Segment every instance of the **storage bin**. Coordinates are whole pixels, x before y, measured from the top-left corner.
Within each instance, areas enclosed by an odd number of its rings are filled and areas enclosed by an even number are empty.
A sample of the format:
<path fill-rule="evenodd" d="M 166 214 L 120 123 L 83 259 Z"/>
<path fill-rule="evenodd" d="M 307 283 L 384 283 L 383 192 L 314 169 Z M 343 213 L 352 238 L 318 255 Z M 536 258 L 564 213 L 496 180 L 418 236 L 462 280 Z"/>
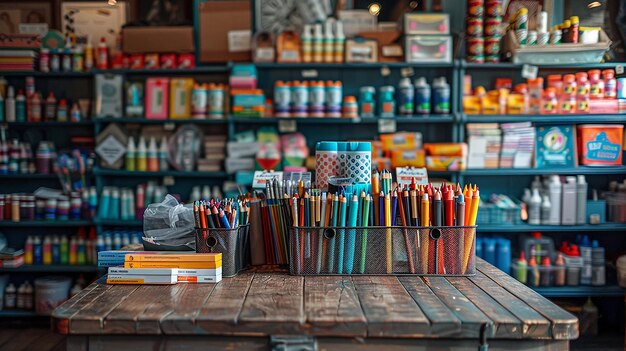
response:
<path fill-rule="evenodd" d="M 443 35 L 407 35 L 405 38 L 405 58 L 407 62 L 416 63 L 452 63 L 452 40 L 451 36 Z"/>
<path fill-rule="evenodd" d="M 196 253 L 222 253 L 222 273 L 223 277 L 233 277 L 249 265 L 250 261 L 249 230 L 249 224 L 233 229 L 207 229 L 195 228 Z"/>
<path fill-rule="evenodd" d="M 623 125 L 604 124 L 586 124 L 577 126 L 579 137 L 579 144 L 580 164 L 588 166 L 618 166 L 622 164 L 622 157 Z"/>
<path fill-rule="evenodd" d="M 292 227 L 289 232 L 290 272 L 295 275 L 376 274 L 405 274 L 463 276 L 475 274 L 475 245 L 476 227 Z"/>
<path fill-rule="evenodd" d="M 422 34 L 433 35 L 450 34 L 450 20 L 448 14 L 431 14 L 409 13 L 404 15 L 404 34 L 409 35 Z"/>

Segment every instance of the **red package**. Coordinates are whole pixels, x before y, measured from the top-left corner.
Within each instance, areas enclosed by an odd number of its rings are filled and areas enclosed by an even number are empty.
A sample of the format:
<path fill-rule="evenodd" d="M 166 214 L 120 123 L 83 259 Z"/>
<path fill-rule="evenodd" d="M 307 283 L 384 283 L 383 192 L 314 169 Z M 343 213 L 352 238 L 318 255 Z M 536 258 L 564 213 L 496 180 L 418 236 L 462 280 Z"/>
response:
<path fill-rule="evenodd" d="M 161 69 L 172 69 L 176 68 L 176 54 L 161 54 L 160 59 L 160 65 Z"/>
<path fill-rule="evenodd" d="M 129 68 L 132 69 L 143 69 L 145 65 L 144 60 L 144 55 L 142 54 L 131 54 L 129 58 Z"/>
<path fill-rule="evenodd" d="M 187 69 L 196 67 L 195 66 L 195 58 L 194 54 L 179 54 L 178 57 L 178 68 Z"/>

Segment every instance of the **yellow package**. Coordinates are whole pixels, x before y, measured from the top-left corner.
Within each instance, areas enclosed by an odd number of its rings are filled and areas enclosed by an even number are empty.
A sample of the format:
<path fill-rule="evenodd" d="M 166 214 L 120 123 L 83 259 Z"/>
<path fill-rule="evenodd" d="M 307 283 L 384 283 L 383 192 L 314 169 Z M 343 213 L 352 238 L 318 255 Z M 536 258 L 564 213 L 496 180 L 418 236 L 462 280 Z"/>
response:
<path fill-rule="evenodd" d="M 420 168 L 425 166 L 425 150 L 392 150 L 391 153 L 391 164 L 392 168 L 401 167 L 415 167 Z"/>
<path fill-rule="evenodd" d="M 191 94 L 193 87 L 195 81 L 191 78 L 172 78 L 170 82 L 170 119 L 184 119 L 191 118 Z"/>

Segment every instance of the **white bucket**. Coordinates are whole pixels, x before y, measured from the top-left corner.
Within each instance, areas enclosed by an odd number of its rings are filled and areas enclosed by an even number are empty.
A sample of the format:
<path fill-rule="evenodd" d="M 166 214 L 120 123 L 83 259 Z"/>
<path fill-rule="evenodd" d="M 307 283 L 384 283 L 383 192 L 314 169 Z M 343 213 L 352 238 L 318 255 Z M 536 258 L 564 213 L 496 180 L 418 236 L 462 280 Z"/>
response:
<path fill-rule="evenodd" d="M 620 256 L 617 260 L 617 269 L 618 285 L 623 288 L 626 288 L 626 255 L 622 255 L 624 256 Z"/>
<path fill-rule="evenodd" d="M 36 279 L 34 282 L 35 290 L 35 309 L 38 314 L 43 315 L 50 315 L 55 308 L 60 305 L 68 299 L 71 283 L 71 279 L 67 277 L 49 276 Z"/>

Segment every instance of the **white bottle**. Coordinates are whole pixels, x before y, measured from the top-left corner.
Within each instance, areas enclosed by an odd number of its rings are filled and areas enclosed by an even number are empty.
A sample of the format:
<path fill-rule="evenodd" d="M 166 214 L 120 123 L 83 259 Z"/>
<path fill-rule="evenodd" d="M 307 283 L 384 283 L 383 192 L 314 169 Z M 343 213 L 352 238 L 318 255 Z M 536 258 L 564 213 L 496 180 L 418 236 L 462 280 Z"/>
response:
<path fill-rule="evenodd" d="M 308 24 L 304 24 L 303 31 L 301 36 L 302 48 L 302 59 L 304 63 L 310 63 L 312 60 L 313 45 L 312 42 L 313 40 L 311 34 L 312 26 Z"/>
<path fill-rule="evenodd" d="M 320 24 L 314 24 L 313 45 L 313 62 L 317 63 L 321 63 L 323 60 L 324 44 L 323 46 L 324 40 L 322 25 Z"/>
<path fill-rule="evenodd" d="M 344 62 L 344 53 L 345 35 L 343 29 L 343 25 L 342 21 L 338 20 L 336 22 L 336 27 L 334 43 L 334 62 L 339 63 Z"/>
<path fill-rule="evenodd" d="M 546 224 L 550 224 L 551 206 L 550 200 L 548 195 L 544 195 L 542 199 L 541 210 L 541 224 L 546 225 Z"/>
<path fill-rule="evenodd" d="M 549 184 L 548 189 L 548 193 L 551 205 L 552 206 L 551 211 L 550 220 L 548 224 L 553 225 L 561 225 L 561 197 L 562 187 L 559 175 L 551 175 Z"/>
<path fill-rule="evenodd" d="M 26 290 L 25 282 L 18 287 L 17 291 L 16 304 L 16 308 L 19 309 L 25 309 L 25 288 Z"/>
<path fill-rule="evenodd" d="M 576 219 L 576 224 L 580 225 L 584 225 L 586 222 L 587 195 L 588 186 L 584 175 L 577 175 L 577 191 L 576 210 L 577 214 Z"/>
<path fill-rule="evenodd" d="M 568 176 L 566 178 L 566 182 L 562 184 L 562 192 L 561 215 L 561 225 L 576 225 L 577 210 L 576 212 L 577 190 L 577 181 L 576 177 Z"/>
<path fill-rule="evenodd" d="M 168 149 L 167 140 L 165 136 L 163 136 L 160 143 L 159 150 L 159 167 L 160 171 L 166 171 L 169 169 L 168 156 Z"/>
<path fill-rule="evenodd" d="M 201 193 L 200 186 L 194 186 L 191 193 L 189 201 L 196 201 L 201 199 Z M 206 200 L 210 200 L 208 199 L 203 199 Z"/>
<path fill-rule="evenodd" d="M 541 206 L 542 200 L 538 188 L 533 188 L 532 195 L 529 206 L 529 213 L 528 224 L 537 225 L 541 224 Z"/>
<path fill-rule="evenodd" d="M 524 193 L 522 197 L 522 201 L 528 206 L 530 205 L 530 203 L 532 196 L 531 190 L 527 188 L 525 188 L 524 191 Z"/>
<path fill-rule="evenodd" d="M 6 112 L 5 116 L 6 122 L 15 122 L 16 120 L 16 107 L 15 92 L 13 86 L 9 86 L 7 92 L 7 97 L 5 103 Z"/>
<path fill-rule="evenodd" d="M 17 291 L 15 287 L 12 283 L 9 283 L 4 292 L 4 308 L 9 309 L 16 309 Z"/>
<path fill-rule="evenodd" d="M 333 29 L 335 21 L 333 18 L 327 18 L 324 27 L 324 34 L 323 51 L 324 49 L 323 58 L 323 63 L 332 63 L 334 60 L 334 52 L 335 46 Z"/>
<path fill-rule="evenodd" d="M 202 199 L 206 200 L 210 200 L 212 195 L 211 194 L 210 186 L 206 185 L 205 184 L 202 188 L 202 194 L 201 192 Z"/>

